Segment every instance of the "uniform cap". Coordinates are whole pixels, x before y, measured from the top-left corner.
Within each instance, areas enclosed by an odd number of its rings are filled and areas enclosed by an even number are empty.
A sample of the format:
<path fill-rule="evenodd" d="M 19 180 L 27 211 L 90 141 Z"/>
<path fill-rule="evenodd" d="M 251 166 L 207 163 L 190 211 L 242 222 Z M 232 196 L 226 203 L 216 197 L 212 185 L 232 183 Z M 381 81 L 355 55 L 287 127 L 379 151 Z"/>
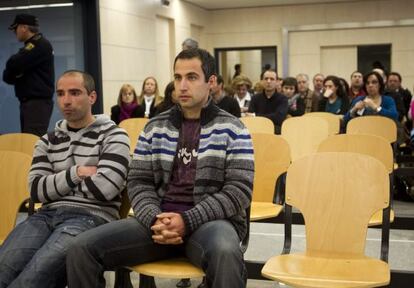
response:
<path fill-rule="evenodd" d="M 17 14 L 15 17 L 13 24 L 10 25 L 8 29 L 11 30 L 15 30 L 18 25 L 21 24 L 32 26 L 39 26 L 38 19 L 36 16 L 28 14 Z"/>

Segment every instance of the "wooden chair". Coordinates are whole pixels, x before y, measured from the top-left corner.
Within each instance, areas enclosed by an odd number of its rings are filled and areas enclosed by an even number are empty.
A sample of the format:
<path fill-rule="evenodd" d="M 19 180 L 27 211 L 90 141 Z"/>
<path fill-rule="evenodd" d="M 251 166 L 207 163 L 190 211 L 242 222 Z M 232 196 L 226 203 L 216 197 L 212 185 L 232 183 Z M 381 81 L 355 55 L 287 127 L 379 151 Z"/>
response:
<path fill-rule="evenodd" d="M 348 122 L 346 129 L 346 134 L 367 134 L 379 136 L 384 138 L 391 144 L 396 142 L 397 138 L 397 127 L 395 122 L 389 118 L 381 116 L 365 116 L 359 117 L 354 118 Z"/>
<path fill-rule="evenodd" d="M 285 173 L 290 164 L 290 151 L 289 144 L 281 137 L 273 134 L 257 133 L 251 133 L 254 150 L 255 166 L 254 186 L 251 208 L 250 220 L 253 221 L 276 217 L 283 210 L 283 203 L 279 199 L 275 205 L 274 201 L 275 196 L 274 194 L 277 181 L 281 175 Z"/>
<path fill-rule="evenodd" d="M 312 112 L 310 113 L 306 113 L 302 116 L 311 117 L 319 117 L 326 120 L 328 123 L 329 135 L 334 135 L 339 133 L 340 129 L 340 118 L 339 116 L 331 113 L 325 112 Z"/>
<path fill-rule="evenodd" d="M 316 153 L 316 152 L 321 141 L 325 140 L 329 135 L 329 126 L 327 121 L 318 117 L 305 117 L 292 117 L 284 121 L 282 125 L 281 132 L 281 136 L 289 143 L 291 154 L 291 160 L 294 161 L 302 157 L 312 153 Z"/>
<path fill-rule="evenodd" d="M 172 258 L 138 265 L 131 267 L 125 267 L 130 271 L 136 272 L 140 274 L 139 288 L 156 288 L 155 284 L 154 277 L 176 279 L 186 279 L 204 277 L 205 273 L 199 268 L 193 265 L 185 258 Z M 117 272 L 118 274 L 115 286 L 116 288 L 125 287 L 130 287 L 130 282 L 128 273 L 124 270 L 121 270 Z M 247 232 L 245 237 L 241 243 L 241 248 L 244 253 L 247 249 L 249 240 L 250 222 L 250 207 L 246 209 Z"/>
<path fill-rule="evenodd" d="M 389 204 L 389 182 L 388 173 L 383 164 L 373 157 L 357 153 L 339 152 L 328 152 L 309 155 L 292 163 L 287 172 L 285 214 L 287 218 L 284 225 L 291 225 L 292 206 L 298 208 L 303 214 L 305 220 L 306 234 L 306 251 L 301 253 L 286 254 L 273 257 L 267 261 L 262 270 L 262 276 L 296 287 L 374 287 L 387 285 L 390 281 L 390 270 L 387 263 L 364 255 L 365 244 L 369 220 L 376 211 L 386 208 Z"/>
<path fill-rule="evenodd" d="M 393 192 L 393 156 L 392 149 L 388 142 L 384 138 L 373 135 L 362 134 L 358 135 L 346 134 L 342 134 L 329 137 L 322 142 L 319 147 L 318 152 L 350 152 L 359 153 L 374 157 L 382 163 L 389 173 L 390 183 L 389 191 L 390 195 L 390 200 Z M 379 210 L 369 220 L 368 226 L 375 226 L 383 224 L 383 218 L 386 217 L 389 219 L 385 223 L 393 222 L 395 215 L 394 210 L 390 207 L 385 210 Z M 389 232 L 389 227 L 385 227 L 383 231 L 381 247 L 381 259 L 388 262 Z M 384 216 L 384 211 L 386 215 Z"/>
<path fill-rule="evenodd" d="M 255 133 L 265 133 L 274 134 L 274 126 L 273 122 L 269 119 L 265 117 L 258 116 L 256 117 L 244 117 L 240 118 L 241 122 L 246 126 L 250 133 L 250 134 Z"/>
<path fill-rule="evenodd" d="M 33 156 L 35 145 L 40 138 L 36 135 L 25 133 L 11 133 L 7 134 L 0 135 L 0 150 L 5 150 L 19 152 L 23 153 L 33 158 Z M 33 212 L 37 210 L 41 207 L 41 203 L 35 203 L 32 201 L 28 200 L 25 205 L 29 212 L 29 215 L 33 214 Z"/>
<path fill-rule="evenodd" d="M 17 213 L 21 204 L 29 198 L 29 192 L 27 187 L 28 175 L 31 165 L 32 158 L 29 156 L 23 153 L 12 151 L 0 151 L 0 202 L 3 204 L 0 210 L 0 246 L 9 233 L 14 227 L 16 223 Z"/>
<path fill-rule="evenodd" d="M 123 120 L 119 125 L 119 127 L 125 129 L 129 137 L 130 141 L 130 154 L 132 155 L 134 152 L 138 139 L 139 135 L 149 120 L 148 118 L 128 118 L 130 119 Z"/>
<path fill-rule="evenodd" d="M 6 134 L 0 135 L 0 150 L 4 150 L 20 152 L 24 153 L 32 157 L 34 149 L 36 143 L 39 139 L 39 137 L 35 135 L 27 133 L 10 133 Z"/>

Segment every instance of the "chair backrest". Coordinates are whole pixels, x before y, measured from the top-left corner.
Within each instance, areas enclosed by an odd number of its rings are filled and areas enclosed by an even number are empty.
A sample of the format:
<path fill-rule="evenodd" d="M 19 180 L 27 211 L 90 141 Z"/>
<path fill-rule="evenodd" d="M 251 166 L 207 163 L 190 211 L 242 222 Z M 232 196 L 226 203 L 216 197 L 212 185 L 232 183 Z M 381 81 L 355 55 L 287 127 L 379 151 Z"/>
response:
<path fill-rule="evenodd" d="M 39 139 L 39 137 L 35 135 L 27 133 L 12 133 L 0 135 L 0 150 L 4 150 L 20 152 L 24 153 L 32 157 L 34 149 L 36 143 Z"/>
<path fill-rule="evenodd" d="M 15 225 L 18 211 L 21 204 L 29 198 L 28 185 L 28 175 L 31 165 L 32 157 L 20 152 L 8 151 L 0 151 L 0 202 L 2 206 L 0 210 L 0 240 L 5 239 L 10 231 L 12 230 Z"/>
<path fill-rule="evenodd" d="M 331 136 L 326 139 L 319 145 L 318 152 L 350 152 L 359 153 L 371 156 L 377 159 L 383 163 L 389 173 L 393 173 L 393 153 L 392 148 L 388 141 L 381 137 L 373 135 L 361 134 L 360 135 L 354 134 L 342 134 L 338 135 Z"/>
<path fill-rule="evenodd" d="M 265 133 L 274 134 L 274 126 L 273 122 L 269 119 L 265 117 L 258 116 L 256 117 L 244 117 L 240 118 L 241 122 L 246 126 L 250 133 Z"/>
<path fill-rule="evenodd" d="M 337 115 L 327 112 L 312 112 L 310 113 L 306 113 L 302 116 L 311 117 L 319 117 L 324 119 L 327 120 L 328 123 L 329 135 L 334 135 L 339 133 L 340 129 L 340 117 Z"/>
<path fill-rule="evenodd" d="M 394 143 L 397 139 L 397 127 L 395 121 L 389 118 L 381 116 L 363 116 L 361 117 L 357 117 L 348 122 L 346 130 L 346 134 L 369 134 L 379 136 L 385 138 L 390 143 Z"/>
<path fill-rule="evenodd" d="M 372 215 L 377 211 L 389 206 L 389 180 L 388 173 L 382 163 L 373 157 L 357 153 L 341 152 L 325 152 L 323 153 L 316 153 L 300 159 L 292 163 L 287 172 L 286 197 L 286 203 L 299 209 L 304 216 L 306 231 L 307 254 L 328 257 L 349 256 L 356 255 L 360 256 L 364 254 L 366 236 L 368 223 Z"/>
<path fill-rule="evenodd" d="M 324 119 L 317 117 L 305 117 L 292 117 L 287 119 L 283 122 L 281 131 L 281 135 L 289 144 L 291 153 L 291 157 L 292 161 L 296 161 L 298 159 L 306 155 L 316 152 L 322 140 L 326 139 L 329 135 L 329 128 L 328 122 Z"/>
<path fill-rule="evenodd" d="M 286 172 L 290 164 L 290 152 L 289 143 L 281 137 L 273 134 L 259 133 L 251 133 L 254 150 L 255 170 L 253 192 L 253 201 L 268 202 L 273 202 L 275 187 L 276 182 L 280 175 Z"/>
<path fill-rule="evenodd" d="M 125 129 L 129 137 L 130 141 L 130 154 L 133 154 L 134 150 L 135 150 L 139 135 L 149 120 L 148 118 L 130 118 L 125 120 L 123 120 L 120 124 L 119 122 L 119 127 Z"/>

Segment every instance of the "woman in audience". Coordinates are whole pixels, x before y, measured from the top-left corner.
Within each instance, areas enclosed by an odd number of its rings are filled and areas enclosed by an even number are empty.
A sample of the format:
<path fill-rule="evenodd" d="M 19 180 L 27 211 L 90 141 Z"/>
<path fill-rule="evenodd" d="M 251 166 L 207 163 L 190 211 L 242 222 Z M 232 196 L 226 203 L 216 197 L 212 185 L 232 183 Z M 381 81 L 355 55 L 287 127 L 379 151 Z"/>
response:
<path fill-rule="evenodd" d="M 164 91 L 164 99 L 161 104 L 158 105 L 156 111 L 156 115 L 168 110 L 177 103 L 177 98 L 176 100 L 175 92 L 174 81 L 170 81 L 172 82 L 168 83 Z"/>
<path fill-rule="evenodd" d="M 143 110 L 139 107 L 137 99 L 137 95 L 132 85 L 128 84 L 123 84 L 120 90 L 117 102 L 117 105 L 111 106 L 111 120 L 118 124 L 125 119 L 134 118 L 144 117 Z"/>
<path fill-rule="evenodd" d="M 247 77 L 243 75 L 238 75 L 240 76 L 235 77 L 232 82 L 232 87 L 234 91 L 235 92 L 234 97 L 238 102 L 240 108 L 241 116 L 244 116 L 248 109 L 251 99 L 252 96 L 249 91 L 251 89 L 252 85 L 252 84 L 251 80 Z"/>
<path fill-rule="evenodd" d="M 152 118 L 155 114 L 157 106 L 163 101 L 163 97 L 159 94 L 158 83 L 154 77 L 150 76 L 145 79 L 143 83 L 141 93 L 138 98 L 138 103 L 143 111 L 145 118 Z"/>
<path fill-rule="evenodd" d="M 319 103 L 319 111 L 323 112 L 327 112 L 339 115 L 344 115 L 347 111 L 349 107 L 349 102 L 347 94 L 346 95 L 342 86 L 339 78 L 333 75 L 329 75 L 324 79 L 323 83 L 325 92 L 324 90 L 323 96 Z"/>
<path fill-rule="evenodd" d="M 298 86 L 297 81 L 295 78 L 291 77 L 286 77 L 282 82 L 282 94 L 286 96 L 288 99 L 288 114 L 290 117 L 295 116 L 301 116 L 304 114 L 305 110 L 305 105 L 304 100 L 298 92 Z"/>
<path fill-rule="evenodd" d="M 367 115 L 378 115 L 387 117 L 392 119 L 398 122 L 398 114 L 394 100 L 389 96 L 383 96 L 385 85 L 383 79 L 378 72 L 372 71 L 364 76 L 364 89 L 366 93 L 366 96 L 360 96 L 354 99 L 351 104 L 351 108 L 345 116 L 344 119 L 345 124 L 350 120 L 355 117 Z"/>

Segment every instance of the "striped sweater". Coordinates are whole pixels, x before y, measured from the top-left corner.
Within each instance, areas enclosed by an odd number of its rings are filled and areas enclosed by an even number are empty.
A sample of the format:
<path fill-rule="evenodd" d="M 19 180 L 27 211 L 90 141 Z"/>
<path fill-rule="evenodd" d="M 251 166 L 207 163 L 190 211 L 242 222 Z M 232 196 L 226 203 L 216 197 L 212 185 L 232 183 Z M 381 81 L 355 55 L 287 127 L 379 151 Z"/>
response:
<path fill-rule="evenodd" d="M 205 222 L 221 219 L 227 219 L 232 222 L 241 240 L 247 232 L 245 209 L 250 205 L 254 173 L 253 149 L 250 135 L 239 119 L 218 108 L 211 102 L 202 110 L 200 120 L 201 129 L 196 172 L 193 195 L 194 207 L 181 213 L 186 226 L 186 235 L 189 235 Z M 139 137 L 131 164 L 127 182 L 128 194 L 135 214 L 138 220 L 149 228 L 155 221 L 156 215 L 162 212 L 160 206 L 162 200 L 166 192 L 171 175 L 175 155 L 183 116 L 178 106 L 174 106 L 173 108 L 150 120 Z"/>
<path fill-rule="evenodd" d="M 129 151 L 129 139 L 125 131 L 117 126 L 106 115 L 98 115 L 92 124 L 76 132 L 68 131 L 66 119 L 57 122 L 54 131 L 43 136 L 36 144 L 29 176 L 29 187 L 32 200 L 43 203 L 43 207 L 51 208 L 64 207 L 83 209 L 89 213 L 103 218 L 108 221 L 119 219 L 120 193 L 125 185 L 125 181 L 130 160 Z M 79 178 L 76 171 L 78 165 L 97 166 L 97 174 L 83 179 Z"/>

